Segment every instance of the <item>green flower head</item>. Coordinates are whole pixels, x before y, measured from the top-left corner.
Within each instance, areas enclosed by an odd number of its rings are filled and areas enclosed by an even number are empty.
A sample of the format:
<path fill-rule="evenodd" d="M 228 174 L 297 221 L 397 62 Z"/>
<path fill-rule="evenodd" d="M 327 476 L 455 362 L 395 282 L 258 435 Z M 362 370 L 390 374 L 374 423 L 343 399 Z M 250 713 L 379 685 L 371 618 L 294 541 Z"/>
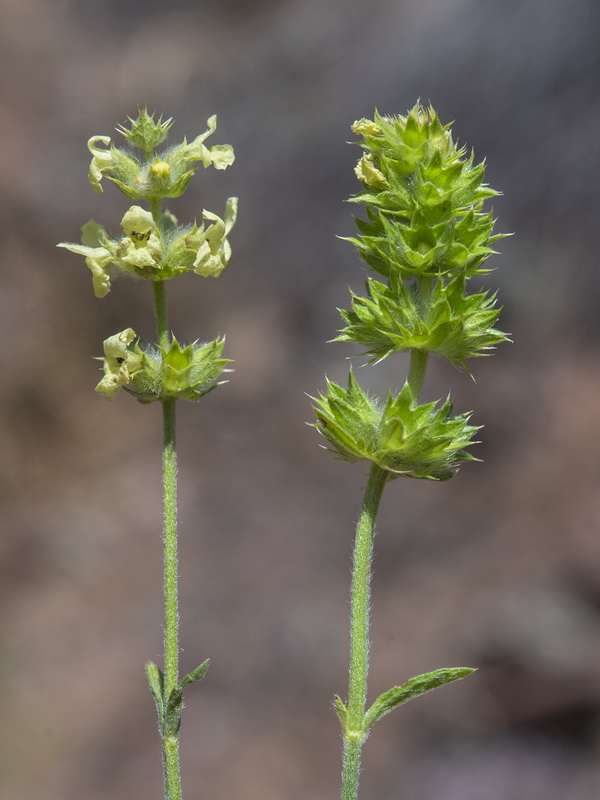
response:
<path fill-rule="evenodd" d="M 143 367 L 124 388 L 142 403 L 148 403 L 170 399 L 183 399 L 194 402 L 224 381 L 219 380 L 230 360 L 221 358 L 224 342 L 224 338 L 218 338 L 213 341 L 205 343 L 195 342 L 183 348 L 174 337 L 168 347 L 144 346 L 144 361 Z"/>
<path fill-rule="evenodd" d="M 352 310 L 339 310 L 347 325 L 334 341 L 353 341 L 365 345 L 371 361 L 379 361 L 395 352 L 417 350 L 438 355 L 459 368 L 468 370 L 467 358 L 490 355 L 497 344 L 509 338 L 493 326 L 501 311 L 495 305 L 496 296 L 485 293 L 465 295 L 465 277 L 459 277 L 445 284 L 441 278 L 437 280 L 426 304 L 421 303 L 416 282 L 408 285 L 393 275 L 388 286 L 369 277 L 367 284 L 367 298 L 352 293 Z"/>
<path fill-rule="evenodd" d="M 224 381 L 219 380 L 230 360 L 221 358 L 224 342 L 223 337 L 203 344 L 195 342 L 183 348 L 174 337 L 167 348 L 148 345 L 142 346 L 133 329 L 129 328 L 108 338 L 104 343 L 104 358 L 98 359 L 103 362 L 104 376 L 95 390 L 111 400 L 122 387 L 144 404 L 169 399 L 184 399 L 194 402 Z"/>
<path fill-rule="evenodd" d="M 367 212 L 367 220 L 356 219 L 360 236 L 349 239 L 369 266 L 386 278 L 396 273 L 403 279 L 427 276 L 471 276 L 486 271 L 480 266 L 494 251 L 491 246 L 500 237 L 492 233 L 494 222 L 493 215 L 482 210 L 483 201 L 498 194 L 483 182 L 485 166 L 474 164 L 474 156 L 454 143 L 448 126 L 442 125 L 434 110 L 417 104 L 406 116 L 385 117 L 376 113 L 373 121 L 362 119 L 352 125 L 353 131 L 361 136 L 364 152 L 355 170 L 364 190 L 351 198 L 351 202 L 365 204 Z"/>
<path fill-rule="evenodd" d="M 215 115 L 209 118 L 207 130 L 189 143 L 184 139 L 183 143 L 152 157 L 153 148 L 164 140 L 171 126 L 171 120 L 156 122 L 144 109 L 129 129 L 122 127 L 117 129 L 131 144 L 144 150 L 147 158 L 140 160 L 131 153 L 111 145 L 111 137 L 96 135 L 89 140 L 88 147 L 93 156 L 89 171 L 89 180 L 95 192 L 103 192 L 101 182 L 104 175 L 128 197 L 133 200 L 174 197 L 180 196 L 185 190 L 191 178 L 200 165 L 207 167 L 211 165 L 220 170 L 227 168 L 234 162 L 233 148 L 229 145 L 215 145 L 209 148 L 203 142 L 216 131 L 217 119 Z"/>
<path fill-rule="evenodd" d="M 315 426 L 327 441 L 331 449 L 339 458 L 351 462 L 365 461 L 377 465 L 388 472 L 390 478 L 402 476 L 435 480 L 445 480 L 453 476 L 462 462 L 474 459 L 463 449 L 474 443 L 472 438 L 478 429 L 468 424 L 469 414 L 451 417 L 452 407 L 448 399 L 438 410 L 435 403 L 416 405 L 407 382 L 395 398 L 390 392 L 385 403 L 372 400 L 363 391 L 350 371 L 347 390 L 328 380 L 327 392 L 316 399 L 314 409 L 318 420 Z"/>

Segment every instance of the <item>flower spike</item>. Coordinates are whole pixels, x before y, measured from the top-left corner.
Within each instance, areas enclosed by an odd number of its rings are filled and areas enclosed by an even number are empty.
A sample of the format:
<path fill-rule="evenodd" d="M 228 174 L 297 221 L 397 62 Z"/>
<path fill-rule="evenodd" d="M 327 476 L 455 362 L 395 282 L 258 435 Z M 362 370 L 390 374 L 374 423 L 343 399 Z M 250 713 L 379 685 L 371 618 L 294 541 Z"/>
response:
<path fill-rule="evenodd" d="M 467 280 L 488 271 L 485 262 L 500 236 L 493 233 L 494 215 L 483 208 L 486 200 L 498 194 L 484 183 L 484 164 L 475 164 L 473 155 L 454 143 L 449 125 L 442 125 L 433 108 L 416 104 L 405 116 L 364 118 L 351 125 L 364 151 L 354 171 L 363 188 L 350 201 L 365 206 L 365 218 L 356 218 L 358 235 L 349 239 L 374 275 L 367 276 L 365 297 L 351 293 L 351 309 L 339 311 L 345 324 L 335 341 L 352 341 L 365 347 L 371 365 L 397 352 L 410 352 L 410 369 L 400 393 L 389 390 L 385 401 L 368 396 L 350 370 L 347 389 L 327 380 L 326 391 L 313 401 L 317 429 L 337 459 L 369 464 L 369 475 L 355 537 L 351 591 L 350 669 L 347 702 L 336 696 L 334 705 L 342 727 L 344 746 L 341 798 L 357 800 L 362 747 L 374 722 L 408 700 L 473 673 L 472 668 L 443 668 L 419 675 L 381 694 L 367 710 L 368 685 L 370 588 L 376 519 L 385 486 L 394 478 L 407 477 L 441 481 L 452 477 L 464 461 L 475 460 L 468 451 L 479 428 L 470 424 L 470 414 L 453 415 L 451 400 L 419 404 L 430 353 L 470 373 L 468 359 L 486 355 L 508 337 L 494 326 L 500 313 L 494 293 L 468 293 Z"/>
<path fill-rule="evenodd" d="M 149 661 L 145 670 L 156 708 L 162 745 L 165 798 L 181 798 L 179 743 L 184 689 L 204 676 L 211 660 L 206 659 L 182 677 L 179 670 L 180 641 L 179 636 L 176 411 L 178 399 L 195 402 L 222 383 L 230 360 L 222 357 L 224 337 L 182 346 L 170 330 L 165 282 L 190 272 L 217 277 L 227 265 L 232 254 L 228 237 L 237 217 L 237 198 L 228 198 L 223 218 L 204 209 L 201 224 L 180 225 L 174 215 L 161 204 L 164 198 L 181 196 L 199 166 L 224 169 L 235 161 L 231 145 L 206 146 L 205 140 L 216 131 L 216 116 L 209 117 L 207 130 L 188 144 L 186 140 L 158 153 L 154 150 L 164 142 L 172 125 L 171 119 L 157 118 L 142 107 L 136 119 L 128 118 L 129 126 L 121 125 L 116 130 L 127 140 L 126 150 L 115 146 L 109 136 L 92 136 L 87 144 L 92 156 L 88 178 L 95 192 L 102 192 L 104 177 L 118 188 L 132 203 L 121 218 L 121 231 L 114 237 L 92 219 L 82 227 L 81 243 L 62 242 L 59 246 L 84 257 L 91 272 L 94 294 L 101 299 L 110 292 L 112 279 L 121 274 L 152 281 L 157 344 L 143 344 L 131 327 L 109 337 L 103 342 L 102 377 L 95 390 L 111 401 L 122 389 L 143 404 L 161 403 L 162 419 L 164 606 L 164 669 Z M 130 151 L 132 147 L 144 152 L 139 158 Z"/>

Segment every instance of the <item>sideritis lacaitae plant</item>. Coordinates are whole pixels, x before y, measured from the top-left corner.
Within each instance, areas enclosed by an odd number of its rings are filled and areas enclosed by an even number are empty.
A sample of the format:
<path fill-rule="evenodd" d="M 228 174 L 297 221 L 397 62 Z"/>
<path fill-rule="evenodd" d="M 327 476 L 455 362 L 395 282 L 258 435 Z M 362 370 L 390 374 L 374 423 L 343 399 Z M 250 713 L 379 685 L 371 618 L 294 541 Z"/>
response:
<path fill-rule="evenodd" d="M 372 725 L 395 707 L 420 694 L 470 674 L 471 668 L 446 668 L 423 674 L 383 693 L 367 708 L 370 589 L 375 523 L 384 487 L 395 478 L 406 477 L 438 481 L 450 479 L 464 461 L 474 460 L 468 451 L 479 428 L 470 424 L 470 414 L 454 415 L 450 399 L 418 404 L 430 354 L 435 355 L 470 373 L 469 359 L 490 354 L 507 336 L 494 327 L 499 314 L 495 295 L 484 292 L 469 293 L 468 281 L 488 271 L 485 264 L 499 235 L 493 233 L 494 217 L 484 206 L 486 200 L 498 194 L 484 183 L 484 164 L 475 164 L 473 155 L 454 143 L 449 127 L 442 125 L 433 109 L 417 105 L 404 116 L 361 119 L 351 127 L 364 151 L 355 171 L 363 189 L 350 200 L 365 207 L 366 216 L 355 219 L 359 235 L 350 239 L 369 269 L 364 296 L 352 294 L 350 310 L 341 310 L 344 325 L 336 340 L 359 343 L 372 364 L 399 352 L 410 352 L 410 368 L 403 387 L 381 399 L 370 397 L 350 371 L 347 389 L 328 381 L 326 392 L 315 400 L 316 426 L 335 456 L 349 462 L 365 462 L 371 466 L 355 539 L 351 595 L 351 635 L 348 701 L 336 697 L 335 706 L 342 725 L 344 750 L 341 798 L 351 800 L 357 797 L 362 748 Z"/>

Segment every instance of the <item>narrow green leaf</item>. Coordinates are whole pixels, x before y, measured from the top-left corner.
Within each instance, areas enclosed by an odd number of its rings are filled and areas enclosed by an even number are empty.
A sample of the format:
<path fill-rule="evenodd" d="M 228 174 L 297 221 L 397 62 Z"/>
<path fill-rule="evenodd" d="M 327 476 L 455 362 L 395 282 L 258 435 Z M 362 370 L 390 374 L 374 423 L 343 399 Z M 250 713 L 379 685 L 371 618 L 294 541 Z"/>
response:
<path fill-rule="evenodd" d="M 202 679 L 210 665 L 210 659 L 207 659 L 179 681 L 178 688 L 182 690 L 191 683 Z"/>
<path fill-rule="evenodd" d="M 148 662 L 146 666 L 146 673 L 150 689 L 155 701 L 158 715 L 162 726 L 162 720 L 164 712 L 164 677 L 163 673 L 154 662 Z"/>
<path fill-rule="evenodd" d="M 473 673 L 475 670 L 471 668 L 444 668 L 413 677 L 403 685 L 394 687 L 380 695 L 374 702 L 366 713 L 364 719 L 364 725 L 365 729 L 369 728 L 372 724 L 398 706 L 417 696 L 443 685 L 463 678 Z"/>
<path fill-rule="evenodd" d="M 336 695 L 334 699 L 334 707 L 337 715 L 341 723 L 343 729 L 345 729 L 347 724 L 348 712 L 347 706 L 344 703 L 340 697 Z"/>
<path fill-rule="evenodd" d="M 202 679 L 210 664 L 210 659 L 207 659 L 201 664 L 180 680 L 178 684 L 172 690 L 167 701 L 165 716 L 165 735 L 177 736 L 179 732 L 181 721 L 181 715 L 183 708 L 183 691 L 186 686 L 195 681 Z"/>

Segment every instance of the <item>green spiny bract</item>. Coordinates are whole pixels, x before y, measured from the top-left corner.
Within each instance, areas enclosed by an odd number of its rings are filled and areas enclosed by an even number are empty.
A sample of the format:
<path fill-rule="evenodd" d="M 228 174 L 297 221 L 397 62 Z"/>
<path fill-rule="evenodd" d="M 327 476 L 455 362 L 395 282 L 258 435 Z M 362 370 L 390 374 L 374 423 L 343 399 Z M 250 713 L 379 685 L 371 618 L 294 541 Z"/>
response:
<path fill-rule="evenodd" d="M 223 381 L 217 381 L 229 360 L 220 358 L 224 344 L 223 337 L 204 344 L 193 343 L 182 348 L 176 339 L 172 339 L 168 348 L 150 346 L 142 348 L 134 331 L 129 328 L 105 340 L 103 364 L 104 377 L 95 389 L 111 400 L 121 387 L 134 396 L 142 403 L 175 399 L 197 400 Z"/>
<path fill-rule="evenodd" d="M 141 108 L 136 119 L 128 118 L 130 125 L 130 129 L 123 125 L 118 125 L 116 130 L 126 138 L 132 146 L 144 150 L 144 152 L 149 153 L 161 144 L 165 139 L 173 123 L 171 118 L 164 121 L 161 115 L 157 121 L 154 120 L 154 114 L 150 115 L 146 108 Z"/>
<path fill-rule="evenodd" d="M 466 360 L 471 357 L 489 355 L 497 343 L 508 339 L 503 333 L 492 327 L 501 311 L 494 306 L 496 296 L 485 293 L 464 295 L 465 278 L 460 276 L 445 284 L 441 278 L 437 279 L 428 303 L 421 304 L 416 282 L 409 285 L 393 275 L 388 286 L 369 277 L 366 286 L 368 298 L 352 294 L 352 310 L 339 310 L 347 325 L 334 341 L 352 341 L 365 345 L 372 362 L 381 360 L 395 352 L 417 350 L 436 354 L 458 367 L 469 369 Z"/>
<path fill-rule="evenodd" d="M 390 392 L 385 403 L 370 399 L 350 372 L 347 390 L 328 380 L 326 393 L 315 399 L 315 411 L 318 422 L 314 425 L 329 443 L 333 452 L 340 458 L 349 462 L 365 461 L 376 464 L 388 472 L 390 478 L 401 476 L 439 480 L 451 478 L 461 462 L 475 459 L 463 449 L 473 443 L 472 438 L 478 428 L 468 424 L 469 414 L 451 417 L 452 407 L 448 399 L 436 410 L 436 402 L 417 406 L 407 382 L 396 397 Z"/>
<path fill-rule="evenodd" d="M 395 220 L 371 206 L 367 206 L 368 221 L 355 218 L 361 237 L 348 237 L 348 241 L 354 244 L 364 261 L 376 272 L 387 278 L 396 273 L 404 279 L 442 275 L 448 276 L 465 275 L 469 277 L 488 271 L 481 266 L 494 251 L 489 245 L 499 237 L 491 235 L 494 221 L 491 214 L 458 211 L 453 218 L 435 222 L 427 217 L 420 208 L 416 209 L 409 221 Z"/>

